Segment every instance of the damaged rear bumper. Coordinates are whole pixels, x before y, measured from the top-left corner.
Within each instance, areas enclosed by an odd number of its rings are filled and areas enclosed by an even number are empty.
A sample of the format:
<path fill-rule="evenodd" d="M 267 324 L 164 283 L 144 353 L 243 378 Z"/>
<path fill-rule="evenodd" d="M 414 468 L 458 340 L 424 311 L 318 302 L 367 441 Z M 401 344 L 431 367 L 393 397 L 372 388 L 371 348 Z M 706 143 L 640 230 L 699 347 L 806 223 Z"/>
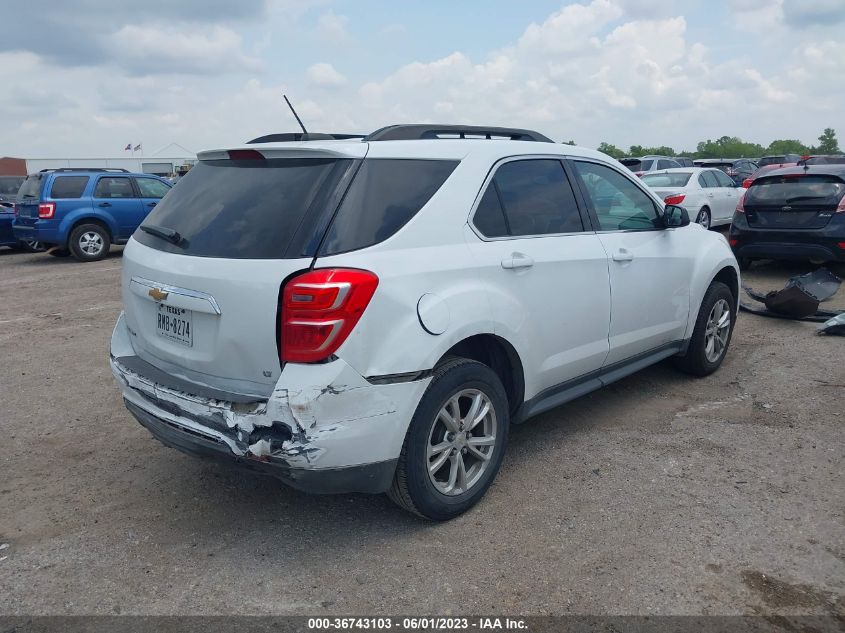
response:
<path fill-rule="evenodd" d="M 383 385 L 371 384 L 341 359 L 319 365 L 286 365 L 271 396 L 267 399 L 227 397 L 199 384 L 194 390 L 182 380 L 163 380 L 158 369 L 128 351 L 133 348 L 121 314 L 112 337 L 111 369 L 120 386 L 126 406 L 136 419 L 164 444 L 189 454 L 225 460 L 245 468 L 274 476 L 294 488 L 313 493 L 382 492 L 389 489 L 410 419 L 430 379 Z"/>

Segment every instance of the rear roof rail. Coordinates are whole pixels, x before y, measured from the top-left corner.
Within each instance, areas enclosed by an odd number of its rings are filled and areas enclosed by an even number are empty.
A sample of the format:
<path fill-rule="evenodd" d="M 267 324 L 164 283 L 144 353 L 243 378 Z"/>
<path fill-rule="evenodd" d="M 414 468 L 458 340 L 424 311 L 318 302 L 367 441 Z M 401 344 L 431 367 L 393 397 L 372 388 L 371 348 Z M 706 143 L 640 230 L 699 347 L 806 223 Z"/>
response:
<path fill-rule="evenodd" d="M 544 135 L 531 130 L 512 128 L 477 126 L 449 125 L 419 124 L 404 124 L 387 126 L 373 132 L 362 139 L 366 142 L 396 140 L 455 139 L 480 138 L 491 140 L 502 139 L 553 143 L 553 141 Z"/>
<path fill-rule="evenodd" d="M 363 134 L 333 133 L 310 133 L 295 132 L 291 133 L 278 133 L 270 134 L 258 137 L 247 142 L 247 144 L 252 144 L 276 142 L 307 141 L 312 140 L 344 140 L 349 139 L 364 138 Z"/>
<path fill-rule="evenodd" d="M 68 168 L 53 168 L 43 169 L 38 173 L 55 172 L 106 172 L 129 173 L 129 170 L 122 168 L 86 168 L 82 167 L 76 168 L 66 167 Z"/>

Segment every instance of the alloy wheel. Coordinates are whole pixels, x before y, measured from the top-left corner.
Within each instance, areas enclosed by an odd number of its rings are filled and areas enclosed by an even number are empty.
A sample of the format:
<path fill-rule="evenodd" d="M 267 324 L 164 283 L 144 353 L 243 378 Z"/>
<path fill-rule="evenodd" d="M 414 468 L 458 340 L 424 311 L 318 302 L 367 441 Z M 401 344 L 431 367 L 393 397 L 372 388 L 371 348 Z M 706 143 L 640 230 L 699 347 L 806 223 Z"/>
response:
<path fill-rule="evenodd" d="M 99 255 L 103 249 L 104 243 L 102 236 L 95 232 L 91 231 L 87 231 L 80 236 L 79 243 L 80 248 L 86 255 L 93 256 Z"/>
<path fill-rule="evenodd" d="M 463 494 L 473 488 L 481 479 L 488 467 L 495 448 L 497 437 L 497 420 L 492 402 L 486 394 L 476 389 L 463 389 L 452 396 L 441 408 L 432 424 L 427 444 L 428 472 L 431 482 L 440 493 L 451 496 Z"/>
<path fill-rule="evenodd" d="M 705 355 L 709 363 L 717 362 L 725 351 L 730 332 L 731 320 L 731 313 L 729 303 L 724 299 L 719 299 L 714 305 L 709 314 L 705 332 Z"/>

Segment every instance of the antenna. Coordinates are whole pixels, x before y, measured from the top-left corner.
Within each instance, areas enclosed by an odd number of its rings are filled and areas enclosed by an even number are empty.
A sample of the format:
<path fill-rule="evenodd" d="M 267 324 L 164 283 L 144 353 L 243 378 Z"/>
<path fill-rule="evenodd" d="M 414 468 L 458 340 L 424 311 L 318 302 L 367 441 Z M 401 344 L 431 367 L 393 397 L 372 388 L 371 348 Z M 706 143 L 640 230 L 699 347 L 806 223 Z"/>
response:
<path fill-rule="evenodd" d="M 286 95 L 282 95 L 301 128 L 304 134 L 307 134 L 307 131 L 301 120 Z"/>

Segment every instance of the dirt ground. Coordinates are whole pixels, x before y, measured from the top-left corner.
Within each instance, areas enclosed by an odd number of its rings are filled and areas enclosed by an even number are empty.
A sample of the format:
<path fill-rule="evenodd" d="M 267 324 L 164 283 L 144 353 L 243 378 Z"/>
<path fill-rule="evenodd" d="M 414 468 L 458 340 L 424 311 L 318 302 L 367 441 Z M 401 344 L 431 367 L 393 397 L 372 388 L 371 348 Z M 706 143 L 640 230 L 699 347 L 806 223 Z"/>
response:
<path fill-rule="evenodd" d="M 0 249 L 0 545 L 0 602 L 0 614 L 472 614 L 845 614 L 845 337 L 816 337 L 816 325 L 741 314 L 729 355 L 719 373 L 704 379 L 690 379 L 665 362 L 515 428 L 502 472 L 480 506 L 448 524 L 427 524 L 401 511 L 382 496 L 306 496 L 261 477 L 192 458 L 160 445 L 125 411 L 107 364 L 109 336 L 120 309 L 120 253 L 93 265 Z M 781 287 L 789 276 L 812 268 L 793 264 L 761 264 L 743 279 L 758 291 Z M 827 306 L 845 309 L 845 288 Z"/>

